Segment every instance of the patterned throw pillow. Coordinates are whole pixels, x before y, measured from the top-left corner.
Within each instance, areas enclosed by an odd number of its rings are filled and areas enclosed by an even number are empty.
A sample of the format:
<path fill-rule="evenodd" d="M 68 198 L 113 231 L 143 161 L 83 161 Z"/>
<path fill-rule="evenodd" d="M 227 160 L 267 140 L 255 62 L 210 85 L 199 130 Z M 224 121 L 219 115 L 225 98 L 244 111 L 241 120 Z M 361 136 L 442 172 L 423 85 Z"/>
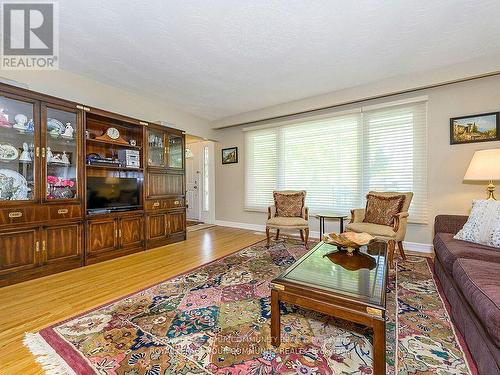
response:
<path fill-rule="evenodd" d="M 456 239 L 485 245 L 500 248 L 500 201 L 490 200 L 473 200 L 471 213 L 465 225 L 454 237 Z"/>
<path fill-rule="evenodd" d="M 401 212 L 403 206 L 405 201 L 405 195 L 395 195 L 387 196 L 371 194 L 367 194 L 367 199 L 364 222 L 389 226 L 392 226 L 394 222 L 394 216 Z"/>
<path fill-rule="evenodd" d="M 302 209 L 304 206 L 305 196 L 305 192 L 283 193 L 285 192 L 273 192 L 276 211 L 276 216 L 283 217 L 302 217 Z"/>

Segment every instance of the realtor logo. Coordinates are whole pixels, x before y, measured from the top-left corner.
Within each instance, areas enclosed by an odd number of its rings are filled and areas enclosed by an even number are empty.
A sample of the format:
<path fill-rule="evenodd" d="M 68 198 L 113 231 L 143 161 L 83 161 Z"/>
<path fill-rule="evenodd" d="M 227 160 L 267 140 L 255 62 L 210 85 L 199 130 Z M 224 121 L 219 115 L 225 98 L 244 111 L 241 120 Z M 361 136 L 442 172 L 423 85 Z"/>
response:
<path fill-rule="evenodd" d="M 51 2 L 25 2 L 10 1 L 2 3 L 2 19 L 3 23 L 2 52 L 1 68 L 9 70 L 49 70 L 58 69 L 58 14 L 57 3 Z"/>

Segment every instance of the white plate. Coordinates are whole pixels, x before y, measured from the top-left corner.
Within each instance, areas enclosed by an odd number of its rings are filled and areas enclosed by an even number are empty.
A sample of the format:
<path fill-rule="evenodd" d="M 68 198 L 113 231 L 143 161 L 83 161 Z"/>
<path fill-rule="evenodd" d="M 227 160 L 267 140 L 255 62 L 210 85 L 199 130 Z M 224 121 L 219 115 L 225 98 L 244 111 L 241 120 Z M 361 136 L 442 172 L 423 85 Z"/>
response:
<path fill-rule="evenodd" d="M 11 196 L 9 200 L 28 200 L 28 195 L 29 189 L 27 185 L 27 182 L 24 176 L 15 171 L 8 169 L 0 169 L 0 200 L 5 200 L 4 196 L 9 193 L 5 192 L 6 186 L 3 186 L 4 182 L 2 180 L 6 178 L 8 179 L 13 178 L 13 187 L 17 189 L 15 193 Z"/>
<path fill-rule="evenodd" d="M 19 151 L 13 146 L 9 144 L 0 144 L 0 161 L 9 162 L 17 159 L 19 155 Z"/>

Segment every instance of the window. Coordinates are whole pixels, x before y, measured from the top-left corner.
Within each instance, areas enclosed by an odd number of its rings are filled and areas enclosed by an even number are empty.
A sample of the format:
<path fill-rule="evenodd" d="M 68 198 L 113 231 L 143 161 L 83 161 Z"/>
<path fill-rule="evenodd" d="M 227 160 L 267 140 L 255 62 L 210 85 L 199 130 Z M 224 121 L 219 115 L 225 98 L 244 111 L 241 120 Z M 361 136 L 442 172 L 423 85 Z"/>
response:
<path fill-rule="evenodd" d="M 346 212 L 353 208 L 364 207 L 366 193 L 371 190 L 386 191 L 414 191 L 414 198 L 410 210 L 410 221 L 415 222 L 427 222 L 427 198 L 426 101 L 392 105 L 380 108 L 375 107 L 361 108 L 348 114 L 328 116 L 280 126 L 246 131 L 246 161 L 245 206 L 247 210 L 264 210 L 273 203 L 272 190 L 307 190 L 306 203 L 312 213 L 322 210 L 332 210 Z"/>

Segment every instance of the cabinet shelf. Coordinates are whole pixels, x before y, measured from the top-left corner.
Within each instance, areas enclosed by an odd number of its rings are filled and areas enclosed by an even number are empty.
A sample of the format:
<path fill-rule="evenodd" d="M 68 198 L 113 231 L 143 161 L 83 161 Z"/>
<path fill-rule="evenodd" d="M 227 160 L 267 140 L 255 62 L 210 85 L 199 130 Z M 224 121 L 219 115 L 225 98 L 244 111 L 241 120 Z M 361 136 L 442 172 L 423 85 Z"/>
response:
<path fill-rule="evenodd" d="M 124 144 L 110 141 L 100 140 L 89 138 L 85 139 L 88 143 L 92 143 L 99 144 L 115 146 L 127 148 L 132 149 L 140 150 L 143 148 L 140 146 L 135 146 L 128 144 Z"/>
<path fill-rule="evenodd" d="M 127 171 L 135 171 L 142 172 L 143 170 L 143 168 L 138 168 L 124 167 L 118 166 L 98 165 L 91 165 L 87 164 L 86 166 L 87 168 L 96 169 L 106 169 L 110 170 Z"/>

